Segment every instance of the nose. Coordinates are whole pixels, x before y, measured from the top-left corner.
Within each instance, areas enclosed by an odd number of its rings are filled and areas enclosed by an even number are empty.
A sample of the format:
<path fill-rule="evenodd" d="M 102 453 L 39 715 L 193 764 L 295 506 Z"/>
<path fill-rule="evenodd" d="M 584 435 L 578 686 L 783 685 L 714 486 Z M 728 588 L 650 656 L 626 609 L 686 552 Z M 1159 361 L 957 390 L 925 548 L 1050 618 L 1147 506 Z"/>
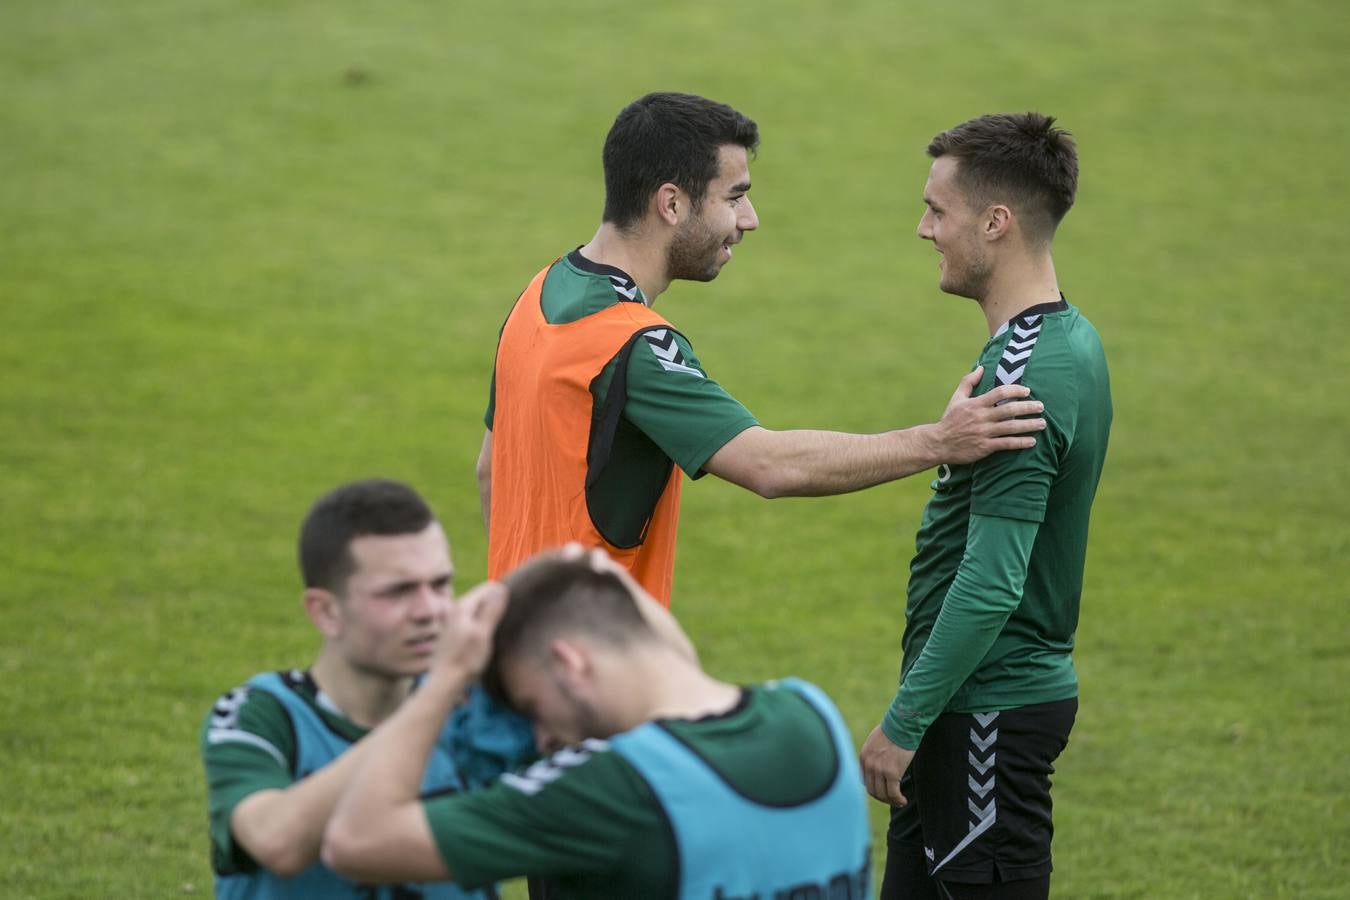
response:
<path fill-rule="evenodd" d="M 917 231 L 917 235 L 920 239 L 933 241 L 933 232 L 931 220 L 932 216 L 931 210 L 925 210 L 918 224 Z"/>
<path fill-rule="evenodd" d="M 410 614 L 415 621 L 428 621 L 436 618 L 443 610 L 448 600 L 430 584 L 423 584 L 416 589 L 410 608 Z"/>
<path fill-rule="evenodd" d="M 743 232 L 756 230 L 759 225 L 759 220 L 755 209 L 748 195 L 744 195 L 738 209 L 737 224 L 738 229 Z"/>

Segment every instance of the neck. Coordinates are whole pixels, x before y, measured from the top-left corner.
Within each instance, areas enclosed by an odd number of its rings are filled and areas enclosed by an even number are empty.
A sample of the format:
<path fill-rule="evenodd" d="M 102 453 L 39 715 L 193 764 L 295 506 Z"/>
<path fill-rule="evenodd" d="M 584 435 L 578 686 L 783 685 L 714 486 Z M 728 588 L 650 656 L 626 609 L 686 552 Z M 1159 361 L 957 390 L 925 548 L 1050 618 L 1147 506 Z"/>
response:
<path fill-rule="evenodd" d="M 737 686 L 712 678 L 686 657 L 665 647 L 644 649 L 627 660 L 622 685 L 645 685 L 645 691 L 628 693 L 631 703 L 625 712 L 626 727 L 631 728 L 654 719 L 693 719 L 727 712 L 739 702 L 742 690 Z"/>
<path fill-rule="evenodd" d="M 985 315 L 989 332 L 991 336 L 1005 323 L 1027 309 L 1040 304 L 1059 300 L 1060 294 L 1052 258 L 1048 249 L 1043 252 L 1002 261 L 996 266 L 987 288 L 979 302 Z"/>
<path fill-rule="evenodd" d="M 362 727 L 373 728 L 391 715 L 409 695 L 413 684 L 413 677 L 381 677 L 357 669 L 330 648 L 325 649 L 309 671 L 321 691 L 329 697 L 347 719 Z"/>
<path fill-rule="evenodd" d="M 593 262 L 621 269 L 634 279 L 650 307 L 657 297 L 669 287 L 670 279 L 668 275 L 664 246 L 657 245 L 644 234 L 645 226 L 630 234 L 626 234 L 610 223 L 603 223 L 589 243 L 580 248 L 581 254 Z"/>

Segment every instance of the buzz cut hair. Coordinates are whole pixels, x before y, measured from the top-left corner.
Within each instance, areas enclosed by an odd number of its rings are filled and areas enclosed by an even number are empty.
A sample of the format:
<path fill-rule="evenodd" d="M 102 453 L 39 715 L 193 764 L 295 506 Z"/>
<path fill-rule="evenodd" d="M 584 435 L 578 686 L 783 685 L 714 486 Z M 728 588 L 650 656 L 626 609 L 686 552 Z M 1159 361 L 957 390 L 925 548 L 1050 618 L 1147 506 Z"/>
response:
<path fill-rule="evenodd" d="M 481 681 L 491 697 L 510 707 L 501 670 L 505 661 L 531 657 L 546 659 L 549 641 L 563 635 L 581 635 L 612 647 L 626 647 L 655 638 L 656 634 L 643 615 L 631 591 L 614 573 L 594 570 L 587 558 L 565 559 L 557 551 L 538 555 L 501 579 L 508 592 L 506 607 L 494 633 L 491 658 Z"/>
<path fill-rule="evenodd" d="M 970 120 L 936 135 L 927 146 L 927 154 L 934 159 L 949 155 L 958 161 L 955 178 L 969 208 L 980 210 L 997 203 L 1007 204 L 1022 219 L 1024 233 L 1029 240 L 1048 243 L 1075 200 L 1079 170 L 1076 146 L 1071 133 L 1055 126 L 1056 118 L 1033 111 L 1017 114 L 988 114 Z"/>

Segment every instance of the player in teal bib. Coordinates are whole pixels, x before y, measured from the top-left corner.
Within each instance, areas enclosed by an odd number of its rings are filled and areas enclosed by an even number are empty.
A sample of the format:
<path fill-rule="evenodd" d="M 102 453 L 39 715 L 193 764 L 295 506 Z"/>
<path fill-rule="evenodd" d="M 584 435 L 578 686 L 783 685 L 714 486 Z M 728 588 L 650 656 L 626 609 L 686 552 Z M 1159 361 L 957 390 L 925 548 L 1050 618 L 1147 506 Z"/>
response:
<path fill-rule="evenodd" d="M 464 640 L 446 645 L 418 695 L 375 736 L 372 758 L 341 799 L 325 839 L 324 858 L 352 877 L 449 877 L 470 887 L 513 875 L 546 876 L 556 897 L 662 900 L 764 897 L 869 897 L 870 841 L 864 797 L 849 734 L 835 707 L 819 689 L 795 678 L 742 689 L 707 676 L 672 618 L 599 551 L 584 556 L 578 547 L 571 555 L 546 554 L 462 600 L 452 631 Z M 462 683 L 484 667 L 490 647 L 493 662 L 483 679 L 489 691 L 532 719 L 537 743 L 551 755 L 475 794 L 420 800 L 410 777 L 434 739 L 434 722 Z"/>
<path fill-rule="evenodd" d="M 828 726 L 839 763 L 834 778 L 820 795 L 791 806 L 748 796 L 665 726 L 652 721 L 610 739 L 610 745 L 646 780 L 671 827 L 677 852 L 679 896 L 683 900 L 702 900 L 713 897 L 783 896 L 866 897 L 870 867 L 870 840 L 852 740 L 837 710 L 818 687 L 791 677 L 778 683 L 804 697 Z M 734 865 L 728 865 L 727 853 L 734 854 Z"/>
<path fill-rule="evenodd" d="M 338 792 L 359 763 L 367 732 L 413 692 L 441 631 L 451 600 L 449 555 L 444 536 L 424 502 L 404 484 L 376 480 L 345 485 L 318 501 L 302 529 L 301 556 L 306 581 L 305 606 L 325 638 L 324 649 L 311 669 L 258 674 L 217 701 L 203 726 L 201 746 L 206 769 L 216 895 L 230 900 L 336 898 L 359 900 L 487 900 L 492 886 L 470 892 L 446 882 L 378 884 L 345 879 L 319 861 L 319 840 Z M 419 793 L 430 797 L 478 788 L 533 755 L 533 742 L 526 721 L 491 702 L 481 688 L 473 685 L 442 721 L 437 740 L 419 779 Z"/>

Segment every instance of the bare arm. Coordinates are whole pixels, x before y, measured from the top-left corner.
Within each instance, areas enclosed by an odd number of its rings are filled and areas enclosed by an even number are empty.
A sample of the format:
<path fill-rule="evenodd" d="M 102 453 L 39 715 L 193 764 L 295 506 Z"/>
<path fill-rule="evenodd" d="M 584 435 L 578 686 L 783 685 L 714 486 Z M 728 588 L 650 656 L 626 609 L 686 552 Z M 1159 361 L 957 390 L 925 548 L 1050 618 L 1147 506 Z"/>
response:
<path fill-rule="evenodd" d="M 765 497 L 829 495 L 850 492 L 911 475 L 942 463 L 969 463 L 997 451 L 1032 447 L 1036 439 L 1027 433 L 1045 429 L 1045 419 L 1019 419 L 1043 412 L 1040 401 L 1018 400 L 1031 392 L 1023 385 L 1004 385 L 977 397 L 970 396 L 983 372 L 979 367 L 961 380 L 940 422 L 872 435 L 812 430 L 773 431 L 757 426 L 746 429 L 717 451 L 704 466 L 705 470 Z"/>
<path fill-rule="evenodd" d="M 476 472 L 479 488 L 481 510 L 486 531 L 490 527 L 491 474 L 492 468 L 492 430 L 486 430 L 476 465 Z"/>
<path fill-rule="evenodd" d="M 331 763 L 285 789 L 260 790 L 241 800 L 230 814 L 230 830 L 233 837 L 258 864 L 274 874 L 284 878 L 297 875 L 318 860 L 323 831 L 341 792 L 350 781 L 364 753 L 367 741 L 362 740 Z"/>
<path fill-rule="evenodd" d="M 346 877 L 362 881 L 446 880 L 452 877 L 437 846 L 420 799 L 420 785 L 427 760 L 448 713 L 487 662 L 493 630 L 505 607 L 506 591 L 500 583 L 488 582 L 463 597 L 450 612 L 439 652 L 426 678 L 399 710 L 365 739 L 371 744 L 348 788 L 342 795 L 324 833 L 322 855 L 325 864 Z"/>

